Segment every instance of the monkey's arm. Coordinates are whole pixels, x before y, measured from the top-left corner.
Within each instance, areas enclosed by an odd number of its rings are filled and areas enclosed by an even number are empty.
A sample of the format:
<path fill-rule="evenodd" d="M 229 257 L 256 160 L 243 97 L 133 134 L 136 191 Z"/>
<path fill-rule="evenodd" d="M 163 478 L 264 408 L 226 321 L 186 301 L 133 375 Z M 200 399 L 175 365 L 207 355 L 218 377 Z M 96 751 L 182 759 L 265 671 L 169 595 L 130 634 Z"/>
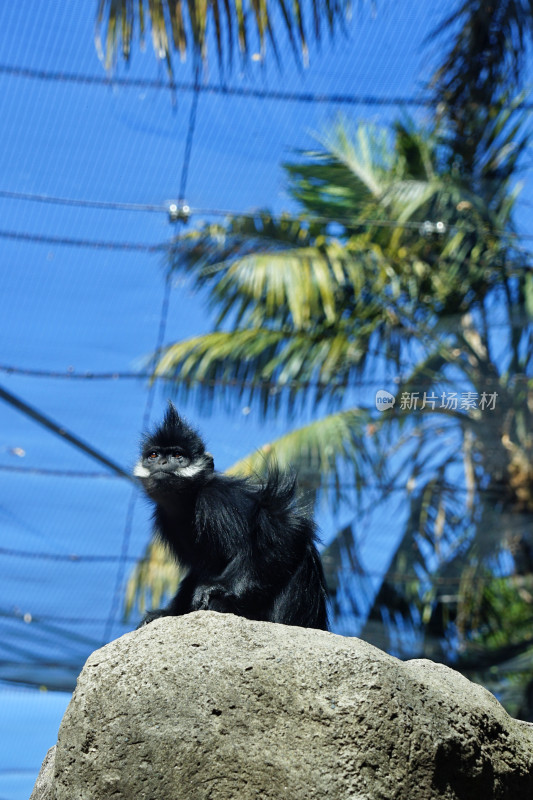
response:
<path fill-rule="evenodd" d="M 214 556 L 211 562 L 220 566 L 201 576 L 192 599 L 193 609 L 206 609 L 229 612 L 254 617 L 269 606 L 270 602 L 288 578 L 299 557 L 298 549 L 291 542 L 291 533 L 283 514 L 264 502 L 263 492 L 220 475 L 216 474 L 199 495 L 196 506 L 196 529 L 200 534 L 196 544 L 207 557 Z"/>
<path fill-rule="evenodd" d="M 222 572 L 210 580 L 203 580 L 196 588 L 192 597 L 192 609 L 197 610 L 211 610 L 248 615 L 252 613 L 266 593 L 265 581 L 260 582 L 257 577 L 252 560 L 247 553 L 239 553 L 230 561 Z"/>

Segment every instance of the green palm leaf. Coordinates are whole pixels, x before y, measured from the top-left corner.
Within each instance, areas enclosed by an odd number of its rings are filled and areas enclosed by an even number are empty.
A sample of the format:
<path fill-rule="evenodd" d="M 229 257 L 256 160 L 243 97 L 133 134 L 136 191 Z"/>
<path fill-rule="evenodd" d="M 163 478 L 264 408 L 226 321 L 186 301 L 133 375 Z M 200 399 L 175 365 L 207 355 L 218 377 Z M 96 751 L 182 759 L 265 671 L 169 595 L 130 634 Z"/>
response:
<path fill-rule="evenodd" d="M 361 490 L 372 459 L 368 445 L 367 428 L 370 418 L 368 411 L 356 407 L 322 417 L 304 426 L 299 427 L 280 437 L 269 442 L 259 449 L 235 463 L 229 470 L 230 474 L 259 475 L 265 472 L 269 464 L 275 464 L 282 468 L 292 467 L 296 469 L 301 487 L 315 497 L 319 490 L 337 501 L 346 493 L 342 488 L 347 483 L 357 491 Z"/>
<path fill-rule="evenodd" d="M 362 369 L 368 356 L 366 344 L 372 335 L 373 326 L 371 321 L 366 328 L 360 324 L 360 340 L 353 340 L 346 331 L 335 329 L 297 332 L 277 331 L 265 328 L 250 328 L 228 331 L 218 331 L 171 345 L 160 354 L 155 367 L 154 376 L 176 381 L 176 391 L 184 393 L 196 389 L 212 396 L 217 390 L 219 398 L 224 392 L 245 399 L 248 404 L 256 397 L 260 397 L 264 413 L 275 413 L 284 399 L 290 406 L 305 399 L 301 392 L 303 386 L 318 399 L 328 398 L 337 404 L 342 400 L 343 391 L 350 381 L 351 373 Z"/>

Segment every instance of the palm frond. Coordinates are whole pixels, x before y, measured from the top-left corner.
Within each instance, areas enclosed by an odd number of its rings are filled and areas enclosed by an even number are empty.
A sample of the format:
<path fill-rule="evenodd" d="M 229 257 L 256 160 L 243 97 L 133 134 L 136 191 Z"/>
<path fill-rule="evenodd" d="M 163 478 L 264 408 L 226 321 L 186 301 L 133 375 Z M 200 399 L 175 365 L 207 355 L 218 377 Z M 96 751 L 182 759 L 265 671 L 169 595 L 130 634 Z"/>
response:
<path fill-rule="evenodd" d="M 366 616 L 367 610 L 372 602 L 375 591 L 372 578 L 369 574 L 362 560 L 354 525 L 348 524 L 337 532 L 333 539 L 321 552 L 321 557 L 333 618 L 338 620 L 343 618 L 343 605 L 341 598 L 350 595 L 350 607 L 354 614 L 361 620 Z"/>
<path fill-rule="evenodd" d="M 153 375 L 158 377 L 172 375 L 184 382 L 191 381 L 210 382 L 253 379 L 259 382 L 270 379 L 272 372 L 272 363 L 279 345 L 284 343 L 285 337 L 282 332 L 259 329 L 245 329 L 237 331 L 219 331 L 182 341 L 168 347 L 160 353 Z"/>
<path fill-rule="evenodd" d="M 283 468 L 294 467 L 297 471 L 301 487 L 315 496 L 319 491 L 338 500 L 345 494 L 343 484 L 349 484 L 357 493 L 361 489 L 371 461 L 367 428 L 370 418 L 367 410 L 353 408 L 325 416 L 269 442 L 261 448 L 235 463 L 229 470 L 230 474 L 261 475 L 271 462 Z"/>
<path fill-rule="evenodd" d="M 331 323 L 335 321 L 339 312 L 337 300 L 339 286 L 343 286 L 347 281 L 345 266 L 346 254 L 333 244 L 321 251 L 313 247 L 301 248 L 247 256 L 231 265 L 218 282 L 216 294 L 225 300 L 217 322 L 222 323 L 228 314 L 236 311 L 239 324 L 254 325 L 262 323 L 265 319 L 280 317 L 280 311 L 286 308 L 285 318 L 296 330 L 307 329 L 321 319 Z"/>
<path fill-rule="evenodd" d="M 174 382 L 176 391 L 183 396 L 197 389 L 206 397 L 233 395 L 250 404 L 256 397 L 260 399 L 263 413 L 276 413 L 283 401 L 294 408 L 296 403 L 305 401 L 304 389 L 318 401 L 327 398 L 338 405 L 341 401 L 352 372 L 363 370 L 368 357 L 368 342 L 372 336 L 373 322 L 368 322 L 368 329 L 360 323 L 359 339 L 350 337 L 346 330 L 334 328 L 303 331 L 277 331 L 261 328 L 218 331 L 173 344 L 158 354 L 153 377 L 163 377 Z"/>
<path fill-rule="evenodd" d="M 180 577 L 180 571 L 164 546 L 159 540 L 153 539 L 148 545 L 143 556 L 137 563 L 131 573 L 127 583 L 124 604 L 124 618 L 128 619 L 136 607 L 141 615 L 149 608 L 159 608 L 176 592 Z"/>
<path fill-rule="evenodd" d="M 331 130 L 317 137 L 320 143 L 329 156 L 345 167 L 373 198 L 381 197 L 383 190 L 383 177 L 391 170 L 392 166 L 390 139 L 386 130 L 361 124 L 354 130 L 347 120 L 341 117 Z"/>
<path fill-rule="evenodd" d="M 307 64 L 309 47 L 307 26 L 304 22 L 304 2 L 300 0 L 288 4 L 283 0 L 277 0 L 271 5 L 264 0 L 249 0 L 248 4 L 239 0 L 176 0 L 97 0 L 95 40 L 97 51 L 107 70 L 114 70 L 119 53 L 127 63 L 131 57 L 132 43 L 138 26 L 141 44 L 144 40 L 145 18 L 149 17 L 153 47 L 156 58 L 166 63 L 169 76 L 173 77 L 172 53 L 177 50 L 182 61 L 189 53 L 196 62 L 208 60 L 207 44 L 212 23 L 219 67 L 222 73 L 226 65 L 231 68 L 235 48 L 239 49 L 244 60 L 258 53 L 264 59 L 268 39 L 276 60 L 281 61 L 282 44 L 281 31 L 285 34 L 297 59 Z M 331 34 L 342 28 L 349 15 L 350 7 L 346 0 L 312 0 L 312 8 L 315 21 L 312 38 L 320 42 L 321 34 L 320 18 L 325 17 Z"/>
<path fill-rule="evenodd" d="M 467 97 L 476 95 L 479 103 L 492 99 L 492 94 L 508 81 L 511 74 L 517 82 L 522 71 L 526 53 L 526 41 L 531 39 L 533 30 L 533 2 L 526 0 L 522 2 L 510 2 L 506 0 L 494 0 L 488 8 L 484 0 L 464 0 L 431 35 L 434 40 L 447 36 L 444 60 L 433 78 L 434 85 L 438 88 L 440 96 L 450 104 L 459 107 Z"/>
<path fill-rule="evenodd" d="M 366 208 L 380 198 L 393 167 L 388 140 L 388 133 L 383 129 L 362 124 L 354 129 L 344 117 L 340 115 L 332 129 L 315 136 L 323 149 L 316 151 L 302 151 L 298 153 L 301 160 L 283 165 L 290 179 L 288 191 L 307 211 L 346 226 L 357 216 L 363 214 Z"/>
<path fill-rule="evenodd" d="M 361 247 L 354 242 L 348 249 L 333 238 L 326 238 L 299 220 L 275 219 L 265 214 L 260 214 L 253 218 L 235 218 L 226 228 L 210 225 L 179 238 L 171 247 L 168 258 L 170 269 L 184 271 L 193 276 L 197 286 L 208 287 L 211 294 L 211 302 L 218 310 L 217 325 L 221 325 L 228 317 L 236 325 L 259 326 L 268 320 L 300 330 L 322 324 L 334 324 L 345 309 L 347 294 L 356 298 L 360 296 L 371 281 L 383 287 L 387 280 L 386 267 L 377 248 Z"/>

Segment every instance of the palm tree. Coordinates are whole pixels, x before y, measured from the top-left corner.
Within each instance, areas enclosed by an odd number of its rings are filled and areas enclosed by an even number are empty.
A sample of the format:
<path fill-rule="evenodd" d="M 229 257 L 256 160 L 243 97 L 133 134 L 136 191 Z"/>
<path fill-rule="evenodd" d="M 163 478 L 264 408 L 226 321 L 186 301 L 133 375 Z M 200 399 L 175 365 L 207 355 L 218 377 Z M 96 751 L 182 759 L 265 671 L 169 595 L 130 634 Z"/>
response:
<path fill-rule="evenodd" d="M 326 28 L 331 36 L 344 27 L 351 9 L 348 0 L 314 0 L 307 4 L 296 0 L 290 3 L 280 0 L 270 4 L 263 0 L 253 0 L 248 7 L 239 0 L 182 3 L 168 0 L 141 0 L 98 0 L 96 19 L 96 45 L 101 59 L 108 70 L 114 69 L 119 52 L 127 63 L 130 59 L 132 43 L 138 31 L 141 47 L 144 46 L 147 17 L 150 21 L 152 44 L 157 59 L 165 61 L 169 77 L 173 76 L 172 51 L 178 52 L 182 61 L 190 54 L 196 64 L 207 62 L 209 41 L 212 35 L 220 70 L 223 75 L 226 67 L 232 65 L 235 49 L 239 50 L 243 59 L 264 60 L 267 44 L 280 65 L 283 42 L 279 31 L 284 30 L 289 44 L 298 60 L 306 64 L 308 59 L 308 31 L 316 41 L 320 41 Z"/>
<path fill-rule="evenodd" d="M 260 471 L 270 458 L 296 464 L 309 490 L 334 502 L 357 501 L 372 476 L 384 489 L 404 485 L 411 512 L 378 594 L 372 596 L 364 570 L 359 563 L 359 581 L 351 586 L 353 602 L 372 601 L 364 635 L 390 650 L 398 624 L 419 630 L 419 652 L 444 660 L 472 650 L 496 632 L 504 592 L 512 591 L 518 606 L 516 616 L 526 618 L 533 562 L 533 538 L 528 530 L 533 520 L 533 445 L 531 438 L 531 273 L 512 229 L 512 173 L 527 140 L 517 137 L 512 104 L 493 118 L 483 170 L 499 165 L 500 183 L 488 203 L 448 168 L 438 130 L 421 131 L 409 123 L 397 124 L 394 135 L 362 125 L 353 130 L 341 120 L 318 149 L 286 166 L 291 192 L 303 212 L 299 217 L 243 216 L 182 235 L 169 252 L 169 266 L 192 274 L 220 312 L 213 332 L 171 345 L 159 354 L 155 375 L 175 379 L 177 394 L 195 394 L 205 402 L 224 393 L 247 404 L 258 401 L 265 416 L 312 403 L 318 414 L 312 422 L 274 441 L 233 467 L 238 471 Z M 394 411 L 380 413 L 370 407 L 363 386 L 390 365 L 401 378 Z M 497 645 L 514 656 L 529 643 L 523 624 Z M 333 546 L 338 557 L 347 540 L 345 528 Z M 402 410 L 402 401 L 418 393 L 418 405 Z M 463 403 L 442 402 L 454 392 Z M 384 606 L 391 624 L 382 626 Z M 505 336 L 505 355 L 497 351 Z"/>
<path fill-rule="evenodd" d="M 529 3 L 494 2 L 489 13 L 480 0 L 462 5 L 443 28 L 458 31 L 433 85 L 440 106 L 435 125 L 426 131 L 404 121 L 391 133 L 362 125 L 353 130 L 343 121 L 311 151 L 284 167 L 301 215 L 275 218 L 267 212 L 230 219 L 225 225 L 207 225 L 180 238 L 170 250 L 169 269 L 186 269 L 209 294 L 220 315 L 211 334 L 171 345 L 159 355 L 155 374 L 176 379 L 176 391 L 209 403 L 216 392 L 251 403 L 257 400 L 265 417 L 281 410 L 315 408 L 314 419 L 236 465 L 235 469 L 259 471 L 269 458 L 296 463 L 309 491 L 334 503 L 353 502 L 354 514 L 370 480 L 380 486 L 384 499 L 401 487 L 409 498 L 409 513 L 378 591 L 374 589 L 345 525 L 324 555 L 332 590 L 341 587 L 366 614 L 365 637 L 402 655 L 412 652 L 397 636 L 417 642 L 416 652 L 458 664 L 471 675 L 488 683 L 487 667 L 497 664 L 500 678 L 521 671 L 520 679 L 506 680 L 506 700 L 511 711 L 528 716 L 525 698 L 533 673 L 531 626 L 533 599 L 533 452 L 531 416 L 533 282 L 528 253 L 520 248 L 513 224 L 516 172 L 527 142 L 517 100 L 509 98 L 509 76 L 518 72 L 532 15 Z M 395 409 L 380 413 L 369 402 L 364 386 L 389 368 L 398 376 Z M 339 580 L 339 562 L 347 559 L 355 574 L 350 581 Z M 458 406 L 448 400 L 455 391 Z"/>

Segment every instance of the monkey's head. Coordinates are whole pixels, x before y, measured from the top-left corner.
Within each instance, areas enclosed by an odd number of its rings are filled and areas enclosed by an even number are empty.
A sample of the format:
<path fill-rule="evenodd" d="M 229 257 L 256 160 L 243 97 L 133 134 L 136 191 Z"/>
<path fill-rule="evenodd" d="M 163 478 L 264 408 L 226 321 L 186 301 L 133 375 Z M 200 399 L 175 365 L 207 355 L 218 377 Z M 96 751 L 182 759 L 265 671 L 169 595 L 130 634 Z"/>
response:
<path fill-rule="evenodd" d="M 214 470 L 213 456 L 205 450 L 205 446 L 200 436 L 180 417 L 173 404 L 169 402 L 169 406 L 162 424 L 152 433 L 143 437 L 141 455 L 132 473 L 140 479 L 147 494 L 156 502 L 161 502 L 177 493 L 189 491 L 195 486 L 199 486 L 208 481 Z"/>

